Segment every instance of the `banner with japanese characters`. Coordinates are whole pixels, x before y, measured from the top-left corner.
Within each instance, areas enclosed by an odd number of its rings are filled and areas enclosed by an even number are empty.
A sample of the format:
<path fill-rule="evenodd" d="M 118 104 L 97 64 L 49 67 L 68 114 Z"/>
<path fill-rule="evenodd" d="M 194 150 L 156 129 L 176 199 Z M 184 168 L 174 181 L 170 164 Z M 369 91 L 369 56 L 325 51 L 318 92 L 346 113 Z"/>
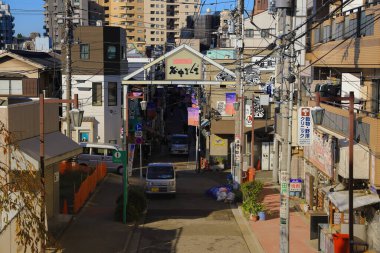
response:
<path fill-rule="evenodd" d="M 188 113 L 188 125 L 191 126 L 199 126 L 199 108 L 188 107 L 187 109 Z"/>
<path fill-rule="evenodd" d="M 312 129 L 312 124 L 311 107 L 300 107 L 298 111 L 298 145 L 301 146 L 310 146 L 312 143 L 313 132 Z"/>
<path fill-rule="evenodd" d="M 165 80 L 202 80 L 202 59 L 187 50 L 182 50 L 170 56 L 166 59 L 165 70 Z"/>
<path fill-rule="evenodd" d="M 233 103 L 236 102 L 236 93 L 226 93 L 226 99 L 225 112 L 227 115 L 231 115 L 235 114 L 235 109 L 234 111 Z"/>

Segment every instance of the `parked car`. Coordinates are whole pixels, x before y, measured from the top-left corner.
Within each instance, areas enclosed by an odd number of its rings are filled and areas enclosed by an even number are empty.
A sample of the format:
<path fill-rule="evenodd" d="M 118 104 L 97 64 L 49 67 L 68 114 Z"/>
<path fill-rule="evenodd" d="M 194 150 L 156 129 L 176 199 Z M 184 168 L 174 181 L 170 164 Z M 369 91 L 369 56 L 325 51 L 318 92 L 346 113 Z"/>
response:
<path fill-rule="evenodd" d="M 170 154 L 189 154 L 189 136 L 186 134 L 174 134 L 170 137 L 169 146 Z"/>
<path fill-rule="evenodd" d="M 123 169 L 123 163 L 113 163 L 113 152 L 120 150 L 119 146 L 114 144 L 90 143 L 85 143 L 83 142 L 78 144 L 83 148 L 83 153 L 77 156 L 78 164 L 83 165 L 89 166 L 93 167 L 102 162 L 106 164 L 108 172 L 116 172 L 122 175 Z"/>
<path fill-rule="evenodd" d="M 147 194 L 172 194 L 174 197 L 176 193 L 176 174 L 175 169 L 172 163 L 150 163 L 147 167 L 145 178 L 146 178 L 146 185 L 145 190 Z"/>

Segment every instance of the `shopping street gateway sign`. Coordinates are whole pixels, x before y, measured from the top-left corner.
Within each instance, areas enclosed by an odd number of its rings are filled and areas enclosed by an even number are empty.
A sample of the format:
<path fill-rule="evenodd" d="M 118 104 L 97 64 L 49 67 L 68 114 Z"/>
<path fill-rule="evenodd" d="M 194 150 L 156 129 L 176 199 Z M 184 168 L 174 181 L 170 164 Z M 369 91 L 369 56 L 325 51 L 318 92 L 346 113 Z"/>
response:
<path fill-rule="evenodd" d="M 166 58 L 165 63 L 165 72 L 166 80 L 200 80 L 203 78 L 202 75 L 203 66 L 202 65 L 202 59 L 193 54 L 189 51 L 183 50 L 177 53 Z"/>

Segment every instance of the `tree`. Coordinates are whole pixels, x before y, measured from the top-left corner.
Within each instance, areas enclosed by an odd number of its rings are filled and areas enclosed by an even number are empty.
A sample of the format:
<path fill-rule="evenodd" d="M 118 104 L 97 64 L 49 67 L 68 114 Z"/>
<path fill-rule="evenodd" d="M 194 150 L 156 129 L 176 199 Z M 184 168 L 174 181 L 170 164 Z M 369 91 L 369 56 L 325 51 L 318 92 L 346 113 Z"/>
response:
<path fill-rule="evenodd" d="M 41 208 L 44 204 L 41 196 L 44 186 L 38 171 L 32 163 L 20 151 L 16 143 L 13 141 L 14 137 L 6 128 L 3 122 L 0 122 L 0 217 L 5 227 L 16 223 L 16 241 L 18 245 L 22 246 L 25 252 L 41 252 L 41 246 L 47 244 L 42 242 L 47 242 L 44 238 L 48 238 L 44 219 L 41 219 Z"/>
<path fill-rule="evenodd" d="M 18 33 L 16 37 L 18 38 L 16 39 L 22 39 L 23 37 L 24 36 L 20 33 Z"/>

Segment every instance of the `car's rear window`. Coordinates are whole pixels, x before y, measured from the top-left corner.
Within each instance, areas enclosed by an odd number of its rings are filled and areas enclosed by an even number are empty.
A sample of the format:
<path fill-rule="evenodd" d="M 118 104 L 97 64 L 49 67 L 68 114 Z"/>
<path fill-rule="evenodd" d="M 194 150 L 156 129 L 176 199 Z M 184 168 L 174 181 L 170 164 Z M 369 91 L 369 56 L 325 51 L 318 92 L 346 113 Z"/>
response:
<path fill-rule="evenodd" d="M 173 136 L 172 139 L 172 143 L 175 144 L 188 144 L 188 138 L 184 136 Z"/>
<path fill-rule="evenodd" d="M 174 170 L 172 166 L 151 166 L 153 167 L 148 167 L 147 178 L 148 179 L 173 179 L 174 177 Z"/>

